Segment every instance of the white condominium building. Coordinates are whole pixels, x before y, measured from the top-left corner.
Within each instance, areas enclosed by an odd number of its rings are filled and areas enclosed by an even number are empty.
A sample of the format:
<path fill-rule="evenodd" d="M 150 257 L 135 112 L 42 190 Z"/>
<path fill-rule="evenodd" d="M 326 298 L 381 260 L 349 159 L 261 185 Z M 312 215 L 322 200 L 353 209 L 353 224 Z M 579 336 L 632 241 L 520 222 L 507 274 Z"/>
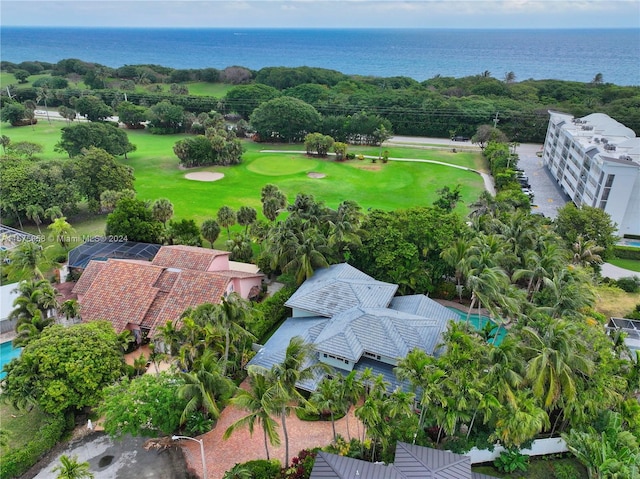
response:
<path fill-rule="evenodd" d="M 600 208 L 610 215 L 617 228 L 618 236 L 640 235 L 640 140 L 631 129 L 604 114 L 596 113 L 580 118 L 565 114 L 551 111 L 543 152 L 543 162 L 564 191 L 578 207 L 585 205 Z"/>

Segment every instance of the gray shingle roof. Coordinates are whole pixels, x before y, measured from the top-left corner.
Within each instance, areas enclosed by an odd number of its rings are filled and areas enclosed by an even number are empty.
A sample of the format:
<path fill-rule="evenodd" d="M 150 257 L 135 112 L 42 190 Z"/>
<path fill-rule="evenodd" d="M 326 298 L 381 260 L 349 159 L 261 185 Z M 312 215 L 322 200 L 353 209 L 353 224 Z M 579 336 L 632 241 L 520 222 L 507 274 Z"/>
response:
<path fill-rule="evenodd" d="M 369 463 L 364 461 L 322 452 L 318 453 L 310 479 L 352 479 L 356 478 L 369 479 L 496 479 L 489 476 L 472 473 L 471 468 L 470 457 L 445 451 L 397 442 L 394 464 L 386 465 Z"/>
<path fill-rule="evenodd" d="M 331 317 L 336 314 L 358 306 L 370 308 L 386 308 L 393 297 L 398 287 L 397 285 L 381 282 L 376 280 L 345 263 L 344 263 L 317 270 L 312 277 L 303 283 L 285 304 L 289 307 L 307 311 L 319 316 Z"/>

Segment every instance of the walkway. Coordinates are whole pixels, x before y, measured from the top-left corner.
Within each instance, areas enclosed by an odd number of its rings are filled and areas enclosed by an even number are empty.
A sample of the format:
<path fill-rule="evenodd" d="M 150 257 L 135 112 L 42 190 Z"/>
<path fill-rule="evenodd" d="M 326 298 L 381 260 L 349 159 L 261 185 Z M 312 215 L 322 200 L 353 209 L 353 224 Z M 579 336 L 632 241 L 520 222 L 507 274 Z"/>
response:
<path fill-rule="evenodd" d="M 228 426 L 248 413 L 233 406 L 228 406 L 222 413 L 214 429 L 203 436 L 199 436 L 204 442 L 208 479 L 221 479 L 226 471 L 232 468 L 235 464 L 257 459 L 266 459 L 263 434 L 260 426 L 256 425 L 252 438 L 246 428 L 238 429 L 226 442 L 222 437 Z M 289 461 L 299 453 L 301 449 L 326 446 L 331 443 L 333 439 L 331 421 L 313 422 L 300 421 L 293 412 L 287 419 L 287 428 L 289 436 Z M 202 478 L 201 456 L 198 444 L 192 441 L 182 441 L 182 445 L 188 465 Z M 336 422 L 336 432 L 348 439 L 347 428 L 347 418 L 351 437 L 356 437 L 359 430 L 362 434 L 362 426 L 353 415 L 353 407 L 349 414 Z M 279 459 L 284 464 L 285 450 L 282 430 L 280 427 L 278 431 L 283 444 L 276 448 L 269 445 L 270 457 Z"/>
<path fill-rule="evenodd" d="M 631 277 L 636 276 L 640 277 L 640 273 L 635 271 L 624 269 L 609 263 L 603 263 L 601 266 L 601 277 L 607 277 L 613 279 L 619 279 L 625 277 Z"/>

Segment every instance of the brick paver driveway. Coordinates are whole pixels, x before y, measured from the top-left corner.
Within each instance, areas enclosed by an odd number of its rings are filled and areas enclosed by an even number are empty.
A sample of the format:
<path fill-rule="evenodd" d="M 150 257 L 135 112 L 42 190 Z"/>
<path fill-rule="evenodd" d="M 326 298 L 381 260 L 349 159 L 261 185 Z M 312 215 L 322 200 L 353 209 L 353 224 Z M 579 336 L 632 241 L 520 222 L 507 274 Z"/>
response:
<path fill-rule="evenodd" d="M 229 425 L 248 413 L 233 406 L 228 406 L 222 413 L 214 430 L 197 438 L 204 440 L 204 445 L 208 475 L 208 479 L 222 479 L 224 473 L 238 463 L 242 463 L 250 460 L 266 458 L 262 429 L 257 425 L 252 438 L 246 428 L 239 429 L 226 441 L 221 438 Z M 333 437 L 331 421 L 313 422 L 300 421 L 293 412 L 287 419 L 287 428 L 289 436 L 289 461 L 302 449 L 328 445 L 332 442 Z M 181 445 L 184 449 L 186 459 L 189 466 L 202 478 L 202 469 L 199 445 L 192 441 L 182 441 Z M 336 432 L 347 439 L 347 419 L 349 422 L 349 430 L 353 438 L 362 433 L 362 425 L 353 415 L 353 407 L 349 414 L 336 422 Z M 270 458 L 279 458 L 284 463 L 285 450 L 283 434 L 281 427 L 278 431 L 283 444 L 276 448 L 269 446 Z"/>

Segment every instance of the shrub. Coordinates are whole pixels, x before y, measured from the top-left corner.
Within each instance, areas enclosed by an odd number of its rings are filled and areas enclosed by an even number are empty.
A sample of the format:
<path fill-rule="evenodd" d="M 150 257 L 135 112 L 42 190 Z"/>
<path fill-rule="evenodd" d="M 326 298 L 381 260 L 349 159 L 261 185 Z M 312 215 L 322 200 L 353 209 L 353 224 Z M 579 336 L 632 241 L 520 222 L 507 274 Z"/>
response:
<path fill-rule="evenodd" d="M 63 415 L 52 416 L 48 422 L 40 429 L 33 439 L 23 447 L 17 450 L 14 450 L 3 456 L 0 462 L 0 478 L 7 479 L 19 476 L 25 472 L 58 443 L 67 429 L 67 418 Z"/>
<path fill-rule="evenodd" d="M 637 293 L 640 289 L 640 276 L 632 276 L 630 277 L 619 278 L 616 282 L 616 285 L 621 289 L 628 293 Z"/>
<path fill-rule="evenodd" d="M 194 411 L 188 418 L 186 423 L 185 428 L 186 433 L 190 436 L 195 436 L 204 434 L 210 431 L 213 427 L 214 421 L 206 416 L 202 411 Z"/>
<path fill-rule="evenodd" d="M 259 311 L 259 318 L 248 327 L 249 331 L 261 340 L 273 327 L 286 319 L 287 315 L 287 308 L 283 305 L 290 297 L 293 293 L 294 289 L 286 287 L 281 289 L 255 306 L 255 310 Z"/>
<path fill-rule="evenodd" d="M 291 461 L 291 465 L 282 469 L 281 476 L 282 479 L 309 479 L 312 470 L 315 462 L 315 458 L 317 453 L 317 449 L 313 450 L 305 449 L 300 451 L 297 457 L 293 457 Z"/>
<path fill-rule="evenodd" d="M 500 471 L 506 473 L 512 473 L 516 471 L 526 472 L 528 467 L 528 456 L 521 454 L 518 450 L 510 449 L 502 452 L 494 461 L 494 466 Z"/>
<path fill-rule="evenodd" d="M 573 464 L 567 463 L 557 463 L 553 465 L 554 472 L 556 479 L 578 479 L 581 477 L 579 472 Z"/>
<path fill-rule="evenodd" d="M 280 472 L 281 467 L 279 462 L 276 458 L 271 460 L 251 460 L 241 465 L 251 473 L 251 479 L 276 479 Z"/>
<path fill-rule="evenodd" d="M 625 259 L 640 260 L 640 248 L 629 246 L 615 245 L 613 249 L 614 249 L 614 253 L 615 257 L 621 259 Z"/>

